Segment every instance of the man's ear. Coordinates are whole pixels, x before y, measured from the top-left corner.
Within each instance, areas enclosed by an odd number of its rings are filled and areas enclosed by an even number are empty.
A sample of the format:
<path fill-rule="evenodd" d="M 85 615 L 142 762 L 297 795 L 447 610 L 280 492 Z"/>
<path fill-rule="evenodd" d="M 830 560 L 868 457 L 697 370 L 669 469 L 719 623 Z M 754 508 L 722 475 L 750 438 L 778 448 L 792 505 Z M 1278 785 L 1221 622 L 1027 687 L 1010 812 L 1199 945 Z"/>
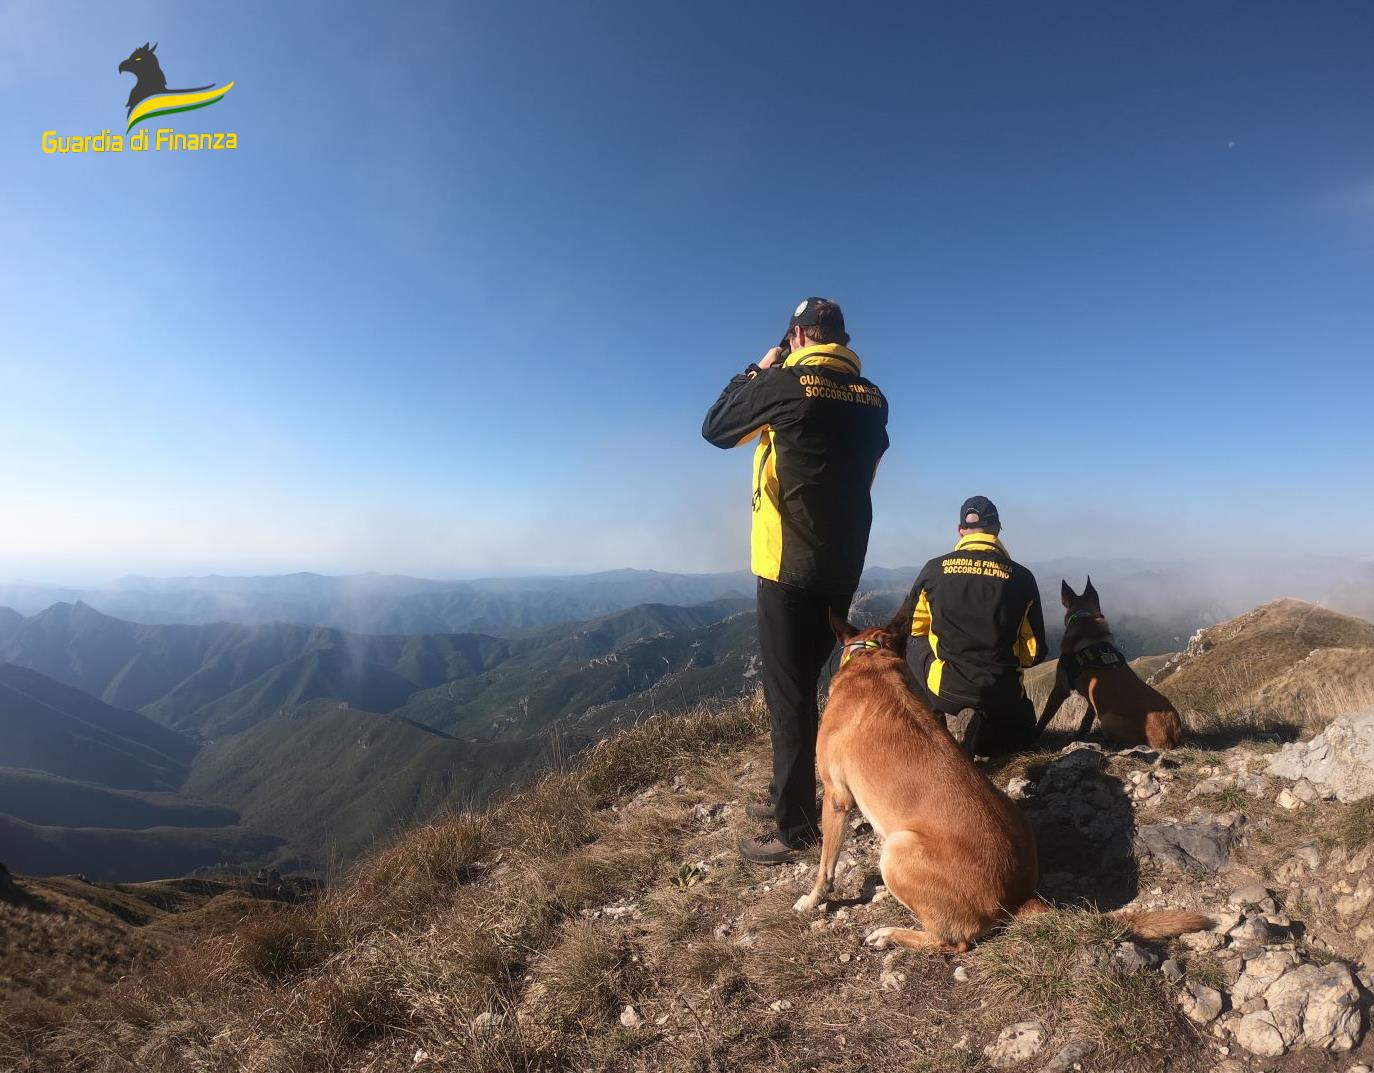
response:
<path fill-rule="evenodd" d="M 892 649 L 898 654 L 905 657 L 912 630 L 914 612 L 917 600 L 917 592 L 914 586 L 885 629 L 892 637 Z"/>
<path fill-rule="evenodd" d="M 843 644 L 847 642 L 861 631 L 848 622 L 847 618 L 832 609 L 829 615 L 830 625 L 839 643 Z"/>
<path fill-rule="evenodd" d="M 1089 600 L 1093 606 L 1100 610 L 1100 600 L 1089 575 L 1083 595 L 1085 599 Z"/>
<path fill-rule="evenodd" d="M 1061 601 L 1067 609 L 1075 598 L 1076 600 L 1076 595 L 1065 579 L 1061 579 Z"/>

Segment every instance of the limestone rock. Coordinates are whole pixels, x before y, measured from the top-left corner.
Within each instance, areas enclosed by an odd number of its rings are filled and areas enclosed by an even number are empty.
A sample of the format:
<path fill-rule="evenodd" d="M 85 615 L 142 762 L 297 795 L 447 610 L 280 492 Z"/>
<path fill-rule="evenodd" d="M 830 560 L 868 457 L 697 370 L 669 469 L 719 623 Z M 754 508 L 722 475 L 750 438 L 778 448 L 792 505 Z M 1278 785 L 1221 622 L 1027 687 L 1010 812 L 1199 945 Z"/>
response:
<path fill-rule="evenodd" d="M 1245 821 L 1238 813 L 1220 815 L 1204 814 L 1195 816 L 1184 822 L 1170 821 L 1139 827 L 1136 833 L 1135 848 L 1139 856 L 1183 870 L 1217 871 L 1227 865 L 1233 850 L 1240 840 Z"/>
<path fill-rule="evenodd" d="M 1117 946 L 1114 957 L 1129 972 L 1138 972 L 1154 968 L 1159 962 L 1159 957 L 1149 948 L 1134 942 L 1123 942 Z"/>
<path fill-rule="evenodd" d="M 1186 1017 L 1199 1024 L 1206 1025 L 1219 1016 L 1223 1008 L 1223 996 L 1218 990 L 1197 982 L 1189 982 L 1179 994 L 1179 1003 Z"/>
<path fill-rule="evenodd" d="M 1285 788 L 1276 796 L 1276 804 L 1281 808 L 1291 811 L 1303 807 L 1304 803 L 1295 796 L 1290 789 Z"/>
<path fill-rule="evenodd" d="M 1042 1067 L 1041 1073 L 1068 1073 L 1074 1066 L 1090 1056 L 1097 1048 L 1096 1044 L 1087 1040 L 1072 1040 Z"/>
<path fill-rule="evenodd" d="M 622 1026 L 628 1029 L 638 1029 L 643 1023 L 644 1019 L 632 1005 L 627 1005 L 622 1009 L 619 1019 Z"/>
<path fill-rule="evenodd" d="M 1076 743 L 1048 765 L 1038 784 L 1038 792 L 1043 795 L 1070 790 L 1086 779 L 1101 771 L 1105 767 L 1106 759 L 1099 747 L 1093 747 L 1086 743 Z"/>
<path fill-rule="evenodd" d="M 1263 952 L 1247 961 L 1243 972 L 1232 990 L 1231 999 L 1234 1006 L 1241 1006 L 1253 997 L 1261 997 L 1284 974 L 1298 965 L 1301 960 L 1293 950 L 1276 950 Z"/>
<path fill-rule="evenodd" d="M 1361 711 L 1341 716 L 1328 725 L 1325 730 L 1308 741 L 1288 744 L 1270 758 L 1267 769 L 1271 773 L 1294 781 L 1305 779 L 1323 796 L 1334 796 L 1343 802 L 1352 802 L 1374 795 L 1374 706 Z"/>
<path fill-rule="evenodd" d="M 984 1048 L 984 1052 L 991 1064 L 999 1068 L 1008 1068 L 1033 1058 L 1044 1046 L 1048 1034 L 1039 1021 L 1023 1021 L 1009 1026 L 1000 1033 L 997 1039 Z"/>
<path fill-rule="evenodd" d="M 1287 1049 L 1283 1037 L 1270 1013 L 1266 1010 L 1247 1014 L 1239 1021 L 1234 1030 L 1237 1042 L 1248 1051 L 1262 1057 L 1277 1057 L 1283 1055 Z"/>
<path fill-rule="evenodd" d="M 1360 990 L 1349 969 L 1340 963 L 1320 965 L 1308 963 L 1299 966 L 1286 973 L 1267 990 L 1265 999 L 1270 1015 L 1287 1045 L 1348 1052 L 1358 1044 L 1361 1034 Z"/>

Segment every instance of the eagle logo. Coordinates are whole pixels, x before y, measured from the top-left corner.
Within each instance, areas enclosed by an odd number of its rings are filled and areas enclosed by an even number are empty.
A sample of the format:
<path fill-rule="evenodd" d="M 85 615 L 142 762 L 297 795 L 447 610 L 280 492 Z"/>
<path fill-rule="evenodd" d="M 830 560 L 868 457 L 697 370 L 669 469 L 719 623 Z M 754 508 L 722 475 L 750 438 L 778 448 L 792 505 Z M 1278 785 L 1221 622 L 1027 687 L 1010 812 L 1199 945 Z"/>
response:
<path fill-rule="evenodd" d="M 205 86 L 170 90 L 156 54 L 157 44 L 146 43 L 136 48 L 118 67 L 118 71 L 132 73 L 137 80 L 127 99 L 128 131 L 144 120 L 157 116 L 199 109 L 218 102 L 234 85 L 233 81 L 217 88 L 214 83 Z"/>

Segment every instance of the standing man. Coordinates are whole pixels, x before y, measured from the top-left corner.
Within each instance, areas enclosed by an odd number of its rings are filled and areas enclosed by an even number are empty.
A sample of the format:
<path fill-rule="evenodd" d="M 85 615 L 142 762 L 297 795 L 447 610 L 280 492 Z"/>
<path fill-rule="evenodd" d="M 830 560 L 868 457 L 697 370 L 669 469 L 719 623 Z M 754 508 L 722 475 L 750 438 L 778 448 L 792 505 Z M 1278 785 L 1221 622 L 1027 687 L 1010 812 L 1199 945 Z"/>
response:
<path fill-rule="evenodd" d="M 1037 583 L 1031 571 L 1012 560 L 1000 540 L 1001 525 L 997 508 L 988 497 L 974 496 L 964 502 L 959 517 L 956 549 L 927 563 L 915 583 L 917 598 L 912 628 L 913 637 L 925 638 L 929 645 L 918 650 L 918 679 L 924 682 L 932 708 L 945 715 L 954 735 L 972 755 L 988 755 L 1025 748 L 1036 738 L 1036 713 L 1022 686 L 1021 671 L 1045 659 L 1046 646 L 1043 613 Z"/>
<path fill-rule="evenodd" d="M 835 644 L 828 618 L 832 610 L 846 616 L 863 568 L 872 517 L 870 489 L 879 460 L 887 447 L 887 402 L 877 387 L 862 377 L 859 357 L 851 350 L 840 307 L 831 300 L 811 296 L 796 307 L 784 342 L 731 380 L 706 417 L 702 436 L 718 448 L 733 448 L 757 439 L 753 465 L 751 559 L 757 583 L 758 626 L 765 696 L 770 712 L 774 770 L 767 800 L 747 807 L 749 817 L 769 823 L 764 834 L 740 840 L 740 854 L 754 863 L 777 864 L 797 859 L 819 837 L 814 758 L 819 718 L 817 700 L 818 677 Z"/>

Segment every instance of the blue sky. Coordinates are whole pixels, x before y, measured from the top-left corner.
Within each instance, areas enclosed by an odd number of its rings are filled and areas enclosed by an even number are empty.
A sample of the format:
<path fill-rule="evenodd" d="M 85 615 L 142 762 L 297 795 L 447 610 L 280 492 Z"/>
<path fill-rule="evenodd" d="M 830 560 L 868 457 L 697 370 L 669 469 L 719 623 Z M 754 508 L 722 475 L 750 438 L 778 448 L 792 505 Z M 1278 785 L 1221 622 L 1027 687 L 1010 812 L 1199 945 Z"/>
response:
<path fill-rule="evenodd" d="M 700 417 L 728 378 L 775 341 L 800 296 L 829 294 L 844 304 L 856 349 L 891 401 L 891 450 L 877 481 L 871 563 L 919 563 L 946 544 L 959 500 L 977 492 L 999 501 L 1011 550 L 1030 560 L 1070 554 L 1173 556 L 1230 545 L 1257 552 L 1369 555 L 1374 517 L 1374 127 L 1374 7 L 1364 3 L 827 5 L 639 3 L 225 5 L 0 3 L 0 241 L 0 414 L 0 576 L 62 580 L 132 572 L 393 570 L 440 576 L 632 566 L 700 570 L 747 564 L 748 452 L 716 452 L 699 439 Z M 236 81 L 225 101 L 170 125 L 239 133 L 234 153 L 44 156 L 40 136 L 118 130 L 131 81 L 116 65 L 145 39 L 155 41 L 171 86 Z"/>

